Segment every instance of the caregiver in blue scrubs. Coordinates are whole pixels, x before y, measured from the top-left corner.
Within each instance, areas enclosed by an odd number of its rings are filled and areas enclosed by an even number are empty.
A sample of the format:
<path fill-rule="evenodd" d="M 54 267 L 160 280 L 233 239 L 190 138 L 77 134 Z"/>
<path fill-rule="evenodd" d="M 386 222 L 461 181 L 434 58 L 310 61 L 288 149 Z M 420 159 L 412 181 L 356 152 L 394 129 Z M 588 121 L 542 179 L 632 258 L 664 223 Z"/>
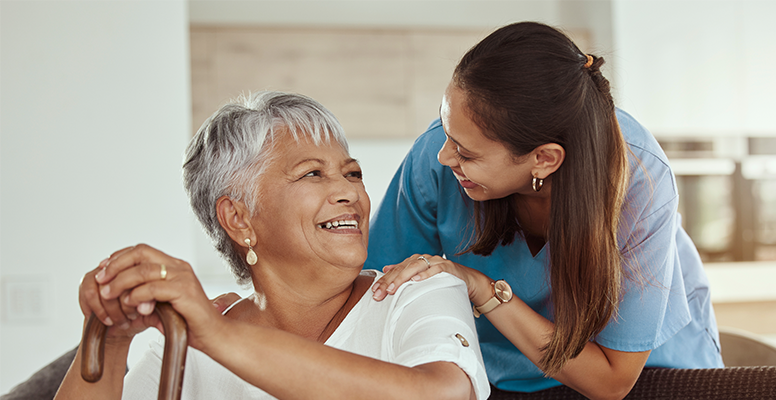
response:
<path fill-rule="evenodd" d="M 562 32 L 542 24 L 527 22 L 506 26 L 494 32 L 463 55 L 443 96 L 439 118 L 419 137 L 398 170 L 376 214 L 370 238 L 366 268 L 385 268 L 387 275 L 372 287 L 375 300 L 382 300 L 408 280 L 422 280 L 443 271 L 461 278 L 467 285 L 490 382 L 501 390 L 533 392 L 564 384 L 591 398 L 623 398 L 631 389 L 644 367 L 693 368 L 722 367 L 717 329 L 706 276 L 695 246 L 680 225 L 675 180 L 667 159 L 653 136 L 629 114 L 615 107 L 607 80 L 600 72 L 604 59 L 584 53 Z"/>

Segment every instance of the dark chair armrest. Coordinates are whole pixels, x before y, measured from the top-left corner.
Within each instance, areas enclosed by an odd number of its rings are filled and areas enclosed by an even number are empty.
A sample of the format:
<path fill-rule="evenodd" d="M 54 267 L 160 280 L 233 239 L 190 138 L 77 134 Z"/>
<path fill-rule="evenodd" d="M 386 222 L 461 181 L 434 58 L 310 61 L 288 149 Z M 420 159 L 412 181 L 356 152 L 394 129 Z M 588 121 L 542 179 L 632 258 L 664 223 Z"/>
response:
<path fill-rule="evenodd" d="M 29 379 L 19 384 L 6 394 L 0 397 L 0 400 L 48 400 L 53 399 L 58 389 L 76 354 L 78 346 L 58 358 L 32 375 Z"/>
<path fill-rule="evenodd" d="M 631 400 L 642 399 L 686 399 L 690 400 L 729 399 L 743 400 L 748 399 L 776 399 L 776 366 L 764 366 L 760 367 L 733 367 L 714 369 L 677 369 L 645 368 L 632 390 L 625 399 Z M 502 391 L 494 388 L 489 399 L 496 400 L 551 400 L 586 399 L 584 396 L 565 386 L 555 388 L 533 393 L 519 393 Z"/>

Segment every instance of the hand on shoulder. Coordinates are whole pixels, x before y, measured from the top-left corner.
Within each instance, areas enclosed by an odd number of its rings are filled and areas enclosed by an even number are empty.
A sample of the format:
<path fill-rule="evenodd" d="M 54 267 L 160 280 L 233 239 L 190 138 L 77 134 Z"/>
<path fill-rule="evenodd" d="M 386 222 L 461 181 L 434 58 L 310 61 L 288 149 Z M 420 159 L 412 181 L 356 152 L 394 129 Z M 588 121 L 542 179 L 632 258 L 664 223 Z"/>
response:
<path fill-rule="evenodd" d="M 384 275 L 372 286 L 373 298 L 378 301 L 382 301 L 386 296 L 395 294 L 401 285 L 409 281 L 422 281 L 443 272 L 447 273 L 463 281 L 466 285 L 470 299 L 472 299 L 481 283 L 485 281 L 490 282 L 489 278 L 480 272 L 466 267 L 440 256 L 433 256 L 426 254 L 414 254 L 398 264 L 388 265 L 383 268 Z"/>

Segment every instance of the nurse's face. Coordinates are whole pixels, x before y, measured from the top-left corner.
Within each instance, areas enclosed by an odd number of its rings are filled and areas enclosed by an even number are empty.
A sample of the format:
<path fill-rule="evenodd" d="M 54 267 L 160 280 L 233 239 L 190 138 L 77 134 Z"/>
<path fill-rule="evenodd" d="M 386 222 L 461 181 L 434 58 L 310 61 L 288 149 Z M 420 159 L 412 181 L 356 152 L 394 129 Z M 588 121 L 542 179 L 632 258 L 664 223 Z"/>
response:
<path fill-rule="evenodd" d="M 469 116 L 469 112 L 465 105 L 465 95 L 463 91 L 451 83 L 446 90 L 440 110 L 441 121 L 446 134 L 446 140 L 438 155 L 439 163 L 449 167 L 468 196 L 474 200 L 481 201 L 502 198 L 515 193 L 531 194 L 531 166 L 527 161 L 528 157 L 517 158 L 501 143 L 487 138 Z"/>

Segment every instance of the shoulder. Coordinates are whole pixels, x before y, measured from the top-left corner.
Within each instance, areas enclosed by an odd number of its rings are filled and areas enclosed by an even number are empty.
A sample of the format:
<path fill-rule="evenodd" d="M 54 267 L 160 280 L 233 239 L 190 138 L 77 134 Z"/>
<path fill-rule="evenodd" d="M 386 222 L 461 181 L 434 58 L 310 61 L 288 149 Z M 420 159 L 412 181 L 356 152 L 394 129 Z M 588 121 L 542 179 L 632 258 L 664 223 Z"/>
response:
<path fill-rule="evenodd" d="M 400 166 L 394 179 L 398 179 L 401 188 L 399 192 L 401 195 L 410 196 L 414 205 L 423 204 L 429 204 L 433 206 L 438 200 L 438 193 L 443 182 L 455 179 L 437 159 L 437 154 L 444 144 L 446 137 L 439 118 L 431 123 L 426 131 L 417 138 Z"/>
<path fill-rule="evenodd" d="M 465 294 L 468 300 L 468 292 L 465 282 L 453 275 L 445 272 L 442 272 L 422 281 L 409 281 L 401 285 L 393 296 L 395 298 L 402 299 L 402 302 L 408 302 L 420 296 L 440 291 L 444 289 L 452 289 L 452 293 L 460 292 Z M 361 275 L 374 276 L 374 283 L 385 274 L 378 270 L 370 270 L 362 270 Z M 372 296 L 369 290 L 366 295 Z"/>
<path fill-rule="evenodd" d="M 628 113 L 621 109 L 617 109 L 616 113 L 619 125 L 624 138 L 631 151 L 644 157 L 648 157 L 653 159 L 668 169 L 669 165 L 667 157 L 657 141 L 650 131 Z"/>
<path fill-rule="evenodd" d="M 407 156 L 408 160 L 411 160 L 413 164 L 416 164 L 426 169 L 439 169 L 440 165 L 437 160 L 437 154 L 444 144 L 446 137 L 440 120 L 436 119 L 430 123 L 429 127 L 415 140 Z"/>
<path fill-rule="evenodd" d="M 631 169 L 631 173 L 628 192 L 626 200 L 627 207 L 641 219 L 651 214 L 656 210 L 677 201 L 678 193 L 673 173 L 666 155 L 653 135 L 633 117 L 625 111 L 617 109 L 617 118 L 624 138 L 628 146 Z"/>
<path fill-rule="evenodd" d="M 441 123 L 441 119 L 437 118 L 430 123 L 425 132 L 421 134 L 418 138 L 415 143 L 416 145 L 420 145 L 424 147 L 435 147 L 442 148 L 441 147 L 445 140 L 445 133 Z"/>
<path fill-rule="evenodd" d="M 440 119 L 433 120 L 428 128 L 416 139 L 407 156 L 408 160 L 412 160 L 413 163 L 425 163 L 424 167 L 434 167 L 439 164 L 437 161 L 437 154 L 442 147 L 445 141 L 445 134 Z"/>
<path fill-rule="evenodd" d="M 441 296 L 455 298 L 459 298 L 462 294 L 468 309 L 468 292 L 465 284 L 462 280 L 455 276 L 445 272 L 440 273 L 422 281 L 409 281 L 403 285 L 397 291 L 395 295 L 406 302 L 410 302 L 419 297 L 434 293 L 435 296 Z"/>

